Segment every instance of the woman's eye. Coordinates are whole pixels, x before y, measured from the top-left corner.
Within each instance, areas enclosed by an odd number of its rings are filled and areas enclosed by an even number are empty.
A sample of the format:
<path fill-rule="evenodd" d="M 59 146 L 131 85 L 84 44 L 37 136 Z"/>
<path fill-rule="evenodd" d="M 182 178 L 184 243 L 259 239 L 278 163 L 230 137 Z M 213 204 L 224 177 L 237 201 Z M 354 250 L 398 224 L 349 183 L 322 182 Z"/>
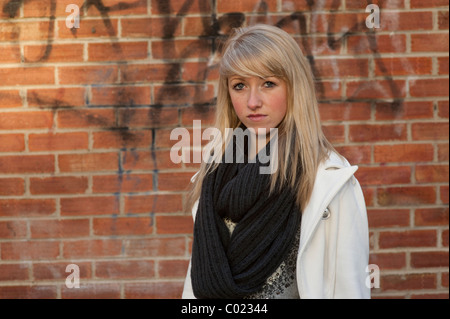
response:
<path fill-rule="evenodd" d="M 237 83 L 239 84 L 235 84 L 233 87 L 233 89 L 238 90 L 238 91 L 244 89 L 244 84 L 242 83 Z"/>
<path fill-rule="evenodd" d="M 274 82 L 268 81 L 264 83 L 264 86 L 267 88 L 271 88 L 276 86 L 276 84 Z"/>

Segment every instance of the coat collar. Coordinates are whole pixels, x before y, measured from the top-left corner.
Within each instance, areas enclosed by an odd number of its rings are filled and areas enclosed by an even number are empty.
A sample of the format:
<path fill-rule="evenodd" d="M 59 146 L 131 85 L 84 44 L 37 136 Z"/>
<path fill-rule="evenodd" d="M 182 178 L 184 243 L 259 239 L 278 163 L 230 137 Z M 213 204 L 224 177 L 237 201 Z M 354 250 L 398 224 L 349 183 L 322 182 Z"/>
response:
<path fill-rule="evenodd" d="M 320 165 L 317 172 L 314 187 L 309 201 L 302 214 L 301 233 L 299 253 L 301 253 L 311 237 L 322 217 L 323 212 L 325 211 L 332 200 L 343 186 L 354 174 L 358 168 L 357 166 L 351 166 L 347 161 L 336 154 L 332 153 L 327 160 Z"/>

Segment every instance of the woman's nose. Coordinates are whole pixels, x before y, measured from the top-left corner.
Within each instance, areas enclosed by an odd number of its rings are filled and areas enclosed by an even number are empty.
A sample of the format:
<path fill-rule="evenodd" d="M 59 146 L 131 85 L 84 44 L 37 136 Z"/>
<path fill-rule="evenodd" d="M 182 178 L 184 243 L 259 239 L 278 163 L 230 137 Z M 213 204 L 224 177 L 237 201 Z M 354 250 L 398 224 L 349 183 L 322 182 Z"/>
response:
<path fill-rule="evenodd" d="M 260 94 L 257 89 L 253 89 L 251 90 L 250 90 L 248 99 L 247 104 L 249 108 L 253 110 L 262 106 L 262 101 L 260 95 Z"/>

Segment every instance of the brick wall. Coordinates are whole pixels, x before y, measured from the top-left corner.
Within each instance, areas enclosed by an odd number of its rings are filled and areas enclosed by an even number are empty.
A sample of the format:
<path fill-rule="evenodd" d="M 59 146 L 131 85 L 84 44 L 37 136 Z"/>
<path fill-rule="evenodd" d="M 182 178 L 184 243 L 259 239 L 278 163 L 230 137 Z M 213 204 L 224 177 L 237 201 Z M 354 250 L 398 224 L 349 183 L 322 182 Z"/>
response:
<path fill-rule="evenodd" d="M 373 1 L 351 0 L 240 0 L 46 0 L 0 0 L 0 298 L 179 298 L 190 255 L 193 225 L 190 213 L 183 210 L 187 183 L 199 164 L 174 164 L 168 156 L 171 148 L 170 131 L 176 127 L 193 128 L 193 120 L 201 120 L 204 128 L 211 126 L 214 115 L 212 104 L 217 88 L 217 57 L 221 43 L 232 26 L 260 23 L 278 25 L 292 34 L 309 57 L 317 80 L 321 116 L 327 136 L 352 163 L 361 166 L 357 174 L 365 192 L 370 224 L 371 261 L 381 269 L 380 288 L 373 289 L 373 296 L 379 298 L 448 298 L 448 242 L 449 76 L 448 1 L 396 0 L 374 1 L 381 9 L 380 28 L 370 29 L 366 26 L 366 5 Z M 80 270 L 80 288 L 69 288 L 65 285 L 68 264 L 77 264 Z M 68 28 L 66 8 L 71 3 L 80 7 L 80 28 Z"/>

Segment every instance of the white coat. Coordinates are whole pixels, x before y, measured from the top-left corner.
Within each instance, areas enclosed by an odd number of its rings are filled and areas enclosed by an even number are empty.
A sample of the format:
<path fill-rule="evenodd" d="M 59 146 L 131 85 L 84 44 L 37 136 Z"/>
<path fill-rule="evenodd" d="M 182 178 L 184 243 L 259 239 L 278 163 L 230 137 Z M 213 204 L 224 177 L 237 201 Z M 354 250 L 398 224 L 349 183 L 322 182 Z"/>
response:
<path fill-rule="evenodd" d="M 358 166 L 351 166 L 346 160 L 342 160 L 338 155 L 332 154 L 329 159 L 319 166 L 313 191 L 309 202 L 302 213 L 301 232 L 297 260 L 296 275 L 299 294 L 301 299 L 360 298 L 370 299 L 370 290 L 369 285 L 366 281 L 369 276 L 368 268 L 369 254 L 369 236 L 367 215 L 365 203 L 361 188 L 354 175 Z M 189 266 L 182 297 L 186 299 L 195 299 L 192 288 Z M 197 209 L 198 201 L 192 211 L 194 220 Z"/>

